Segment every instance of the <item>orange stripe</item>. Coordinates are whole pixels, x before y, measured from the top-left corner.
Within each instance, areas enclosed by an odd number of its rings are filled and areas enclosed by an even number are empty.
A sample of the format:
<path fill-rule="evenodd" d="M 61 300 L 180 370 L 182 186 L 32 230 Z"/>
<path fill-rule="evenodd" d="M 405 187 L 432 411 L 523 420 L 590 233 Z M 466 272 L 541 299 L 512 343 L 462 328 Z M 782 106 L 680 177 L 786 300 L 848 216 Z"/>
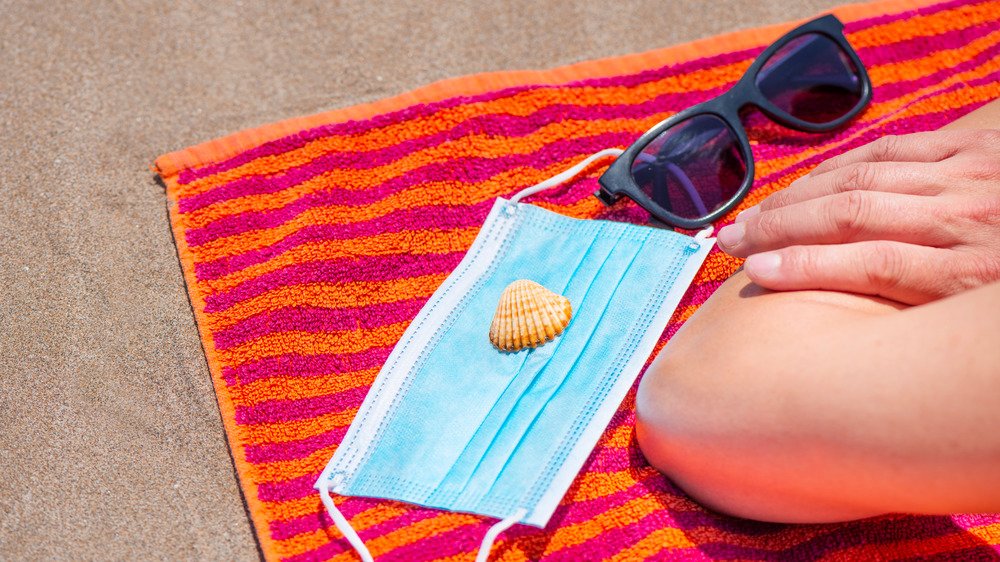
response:
<path fill-rule="evenodd" d="M 310 398 L 353 389 L 372 384 L 380 368 L 375 368 L 343 373 L 331 373 L 327 376 L 305 377 L 279 377 L 257 380 L 236 388 L 231 388 L 236 406 L 251 406 L 278 397 L 287 400 Z"/>
<path fill-rule="evenodd" d="M 630 425 L 623 425 L 613 430 L 610 434 L 606 432 L 598 443 L 597 447 L 610 448 L 626 448 L 631 446 L 634 432 L 634 427 Z"/>
<path fill-rule="evenodd" d="M 636 468 L 631 468 L 610 472 L 584 472 L 580 473 L 574 483 L 573 493 L 563 498 L 562 503 L 589 501 L 600 498 L 630 488 L 641 481 L 659 474 L 657 470 L 650 466 L 644 466 Z"/>
<path fill-rule="evenodd" d="M 552 531 L 549 537 L 543 555 L 549 555 L 559 551 L 585 542 L 600 535 L 610 528 L 618 527 L 628 522 L 633 522 L 645 515 L 663 509 L 661 499 L 656 495 L 649 494 L 634 499 L 596 515 L 591 519 L 574 524 L 559 527 Z"/>
<path fill-rule="evenodd" d="M 445 272 L 388 281 L 341 283 L 319 283 L 281 287 L 239 302 L 223 311 L 204 316 L 198 323 L 206 328 L 206 338 L 211 336 L 208 332 L 223 329 L 239 321 L 260 313 L 295 306 L 311 306 L 333 308 L 355 307 L 360 303 L 370 304 L 392 302 L 430 296 L 449 274 Z M 188 286 L 196 285 L 192 280 Z M 198 310 L 205 310 L 202 304 Z"/>
<path fill-rule="evenodd" d="M 996 44 L 1000 38 L 1000 32 L 993 32 L 976 39 L 961 47 L 937 51 L 927 56 L 872 67 L 869 71 L 870 78 L 875 86 L 892 83 L 919 79 L 970 60 Z M 984 67 L 989 68 L 988 60 Z"/>
<path fill-rule="evenodd" d="M 695 60 L 719 54 L 764 46 L 799 22 L 786 23 L 734 32 L 648 52 L 583 62 L 569 66 L 543 71 L 514 71 L 487 73 L 444 80 L 391 98 L 308 116 L 290 119 L 243 131 L 164 155 L 157 159 L 155 167 L 162 176 L 173 176 L 183 169 L 223 160 L 270 141 L 314 127 L 352 120 L 362 120 L 381 114 L 399 110 L 416 104 L 429 103 L 463 95 L 474 95 L 505 88 L 542 83 L 563 83 L 580 80 L 636 73 L 648 69 Z M 933 4 L 936 0 L 887 0 L 879 2 L 841 6 L 831 11 L 845 21 L 853 21 L 875 16 L 902 12 Z"/>
<path fill-rule="evenodd" d="M 282 557 L 290 556 L 318 548 L 332 541 L 343 540 L 342 535 L 334 526 L 305 533 L 276 542 L 283 552 Z M 363 511 L 351 518 L 351 525 L 357 531 L 361 531 L 403 515 L 411 509 L 402 504 L 393 502 Z M 302 514 L 316 513 L 325 512 L 324 507 L 320 504 L 318 510 Z M 312 497 L 316 503 L 320 502 L 318 494 Z"/>
<path fill-rule="evenodd" d="M 411 320 L 407 320 L 368 330 L 349 330 L 326 332 L 281 332 L 268 334 L 229 349 L 217 351 L 219 357 L 223 364 L 238 365 L 266 358 L 292 353 L 304 355 L 315 354 L 348 354 L 361 352 L 374 348 L 394 345 L 399 339 Z"/>
<path fill-rule="evenodd" d="M 317 515 L 325 511 L 318 494 L 312 494 L 306 497 L 280 502 L 269 502 L 265 503 L 268 514 L 269 521 L 286 521 L 306 516 Z M 388 502 L 386 505 L 392 506 L 397 505 L 395 502 Z M 385 507 L 382 503 L 377 507 Z"/>
<path fill-rule="evenodd" d="M 280 443 L 302 439 L 322 434 L 334 428 L 346 426 L 351 423 L 359 408 L 355 406 L 341 411 L 324 413 L 315 417 L 305 419 L 249 425 L 238 425 L 235 430 L 241 442 L 250 445 L 266 443 Z"/>
<path fill-rule="evenodd" d="M 366 545 L 371 553 L 376 558 L 401 547 L 426 538 L 468 525 L 479 523 L 483 520 L 476 516 L 450 513 L 422 520 L 408 526 L 366 541 Z M 330 561 L 341 562 L 356 561 L 356 555 L 352 549 L 332 557 Z"/>
<path fill-rule="evenodd" d="M 415 253 L 418 249 L 421 254 L 445 254 L 469 249 L 480 227 L 469 227 L 446 230 L 409 230 L 356 238 L 310 242 L 294 247 L 270 259 L 231 273 L 222 277 L 199 282 L 199 289 L 211 294 L 226 292 L 246 281 L 287 266 L 313 262 L 360 256 L 383 256 Z"/>
<path fill-rule="evenodd" d="M 276 461 L 254 465 L 248 472 L 254 477 L 257 482 L 279 482 L 319 472 L 323 469 L 338 448 L 336 444 L 313 451 L 309 456 L 298 459 Z"/>
<path fill-rule="evenodd" d="M 851 45 L 858 49 L 872 47 L 886 46 L 886 38 L 891 38 L 893 42 L 900 42 L 920 37 L 931 37 L 953 31 L 997 20 L 997 2 L 960 7 L 925 15 L 919 15 L 857 31 L 848 35 Z"/>
<path fill-rule="evenodd" d="M 624 561 L 645 560 L 666 549 L 689 548 L 697 546 L 687 538 L 683 530 L 677 528 L 665 527 L 654 531 L 642 539 L 608 559 L 612 562 Z"/>
<path fill-rule="evenodd" d="M 698 283 L 720 282 L 728 279 L 736 265 L 743 261 L 721 252 L 710 253 L 706 259 L 698 276 Z"/>
<path fill-rule="evenodd" d="M 968 529 L 968 532 L 991 545 L 1000 545 L 1000 523 L 991 523 L 980 526 L 972 527 Z"/>

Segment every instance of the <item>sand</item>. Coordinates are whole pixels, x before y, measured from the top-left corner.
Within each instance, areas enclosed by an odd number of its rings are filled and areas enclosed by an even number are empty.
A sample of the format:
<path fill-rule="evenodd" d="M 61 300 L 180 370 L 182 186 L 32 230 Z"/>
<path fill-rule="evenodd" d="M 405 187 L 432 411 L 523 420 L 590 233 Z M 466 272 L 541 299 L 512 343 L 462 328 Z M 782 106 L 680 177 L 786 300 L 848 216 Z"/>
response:
<path fill-rule="evenodd" d="M 148 167 L 157 155 L 247 127 L 390 96 L 442 78 L 483 71 L 552 67 L 587 59 L 647 50 L 732 30 L 806 17 L 835 4 L 822 0 L 758 2 L 752 0 L 607 2 L 426 3 L 420 8 L 405 2 L 238 2 L 221 7 L 211 3 L 2 1 L 0 5 L 0 468 L 0 559 L 253 559 L 260 556 L 238 486 L 167 221 L 165 194 Z"/>

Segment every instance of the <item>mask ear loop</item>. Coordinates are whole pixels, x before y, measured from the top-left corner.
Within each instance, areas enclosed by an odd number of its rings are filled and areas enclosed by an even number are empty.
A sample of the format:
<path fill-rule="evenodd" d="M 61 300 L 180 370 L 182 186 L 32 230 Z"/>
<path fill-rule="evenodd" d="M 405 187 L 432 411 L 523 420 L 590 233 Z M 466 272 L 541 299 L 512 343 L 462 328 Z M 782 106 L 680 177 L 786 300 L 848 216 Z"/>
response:
<path fill-rule="evenodd" d="M 329 493 L 330 481 L 324 480 L 321 485 L 320 490 L 321 499 L 335 525 L 348 541 L 360 557 L 363 562 L 373 562 L 373 558 L 366 546 L 357 533 L 336 506 Z"/>
<path fill-rule="evenodd" d="M 357 533 L 336 506 L 329 492 L 330 482 L 324 480 L 320 488 L 321 500 L 335 525 L 353 547 L 363 562 L 373 562 L 373 557 Z M 492 547 L 500 533 L 504 532 L 518 522 L 527 514 L 527 509 L 519 508 L 515 513 L 491 526 L 484 536 L 477 553 L 476 562 L 487 562 Z"/>
<path fill-rule="evenodd" d="M 493 545 L 500 533 L 508 529 L 518 522 L 527 514 L 527 510 L 523 508 L 519 508 L 515 513 L 491 526 L 484 536 L 476 556 L 475 562 L 487 562 L 490 553 Z"/>
<path fill-rule="evenodd" d="M 566 170 L 554 176 L 535 185 L 525 188 L 518 192 L 507 203 L 513 207 L 523 198 L 554 187 L 572 179 L 596 160 L 611 156 L 616 157 L 625 152 L 621 149 L 613 148 L 608 148 L 593 154 L 577 164 Z"/>

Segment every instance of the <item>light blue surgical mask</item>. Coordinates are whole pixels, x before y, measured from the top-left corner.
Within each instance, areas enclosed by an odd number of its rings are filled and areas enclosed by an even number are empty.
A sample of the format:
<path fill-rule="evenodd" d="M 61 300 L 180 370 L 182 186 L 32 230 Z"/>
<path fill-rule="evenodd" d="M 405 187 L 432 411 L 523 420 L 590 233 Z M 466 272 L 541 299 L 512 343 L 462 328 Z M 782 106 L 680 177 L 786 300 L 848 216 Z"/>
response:
<path fill-rule="evenodd" d="M 442 509 L 501 518 L 484 539 L 479 558 L 484 560 L 496 535 L 515 523 L 544 527 L 640 371 L 684 293 L 714 243 L 706 231 L 693 238 L 668 230 L 607 221 L 573 219 L 518 200 L 568 180 L 596 159 L 619 154 L 618 149 L 599 152 L 568 171 L 519 193 L 509 201 L 498 198 L 467 255 L 416 316 L 387 360 L 337 451 L 315 484 L 333 520 L 365 560 L 372 560 L 364 545 L 330 499 L 330 494 L 385 498 Z M 489 327 L 501 293 L 513 280 L 528 279 L 570 299 L 574 315 L 563 333 L 552 342 L 513 353 L 497 351 L 488 338 Z"/>

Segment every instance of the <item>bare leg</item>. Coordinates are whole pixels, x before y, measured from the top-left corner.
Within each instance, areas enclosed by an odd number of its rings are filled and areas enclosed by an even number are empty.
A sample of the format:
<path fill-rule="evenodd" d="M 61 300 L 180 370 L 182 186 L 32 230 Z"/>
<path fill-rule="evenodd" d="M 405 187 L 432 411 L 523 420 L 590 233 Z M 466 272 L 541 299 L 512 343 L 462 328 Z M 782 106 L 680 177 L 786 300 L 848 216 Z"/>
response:
<path fill-rule="evenodd" d="M 813 291 L 773 293 L 757 288 L 740 272 L 727 281 L 683 327 L 656 359 L 640 385 L 637 403 L 639 443 L 648 460 L 705 505 L 730 514 L 771 521 L 812 522 L 845 520 L 890 512 L 938 513 L 1000 510 L 1000 329 L 1000 283 L 913 308 L 880 299 L 844 293 Z M 1000 127 L 1000 103 L 995 102 L 948 126 L 969 128 Z"/>

